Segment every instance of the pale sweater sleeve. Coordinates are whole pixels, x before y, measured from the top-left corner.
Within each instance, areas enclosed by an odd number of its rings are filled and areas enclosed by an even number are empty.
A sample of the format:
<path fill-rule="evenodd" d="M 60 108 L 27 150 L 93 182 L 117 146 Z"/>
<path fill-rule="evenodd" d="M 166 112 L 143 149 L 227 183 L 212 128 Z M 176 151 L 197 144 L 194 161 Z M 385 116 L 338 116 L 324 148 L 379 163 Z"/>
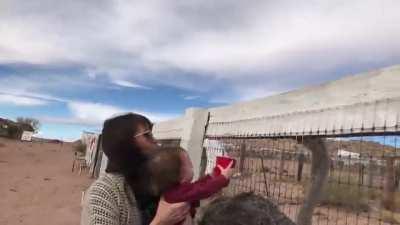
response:
<path fill-rule="evenodd" d="M 101 183 L 93 186 L 89 189 L 85 195 L 84 201 L 82 207 L 81 225 L 121 225 L 119 209 L 117 199 L 111 188 L 106 185 L 102 185 Z"/>

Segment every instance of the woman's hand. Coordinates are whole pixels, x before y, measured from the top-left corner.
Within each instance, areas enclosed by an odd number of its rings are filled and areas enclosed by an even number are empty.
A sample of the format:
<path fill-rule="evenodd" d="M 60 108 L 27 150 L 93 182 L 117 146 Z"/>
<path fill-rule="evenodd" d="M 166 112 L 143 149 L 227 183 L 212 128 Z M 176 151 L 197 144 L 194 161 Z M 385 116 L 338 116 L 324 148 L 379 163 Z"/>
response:
<path fill-rule="evenodd" d="M 153 220 L 150 225 L 173 225 L 179 222 L 184 220 L 188 214 L 190 207 L 188 203 L 176 203 L 172 204 L 168 203 L 163 199 L 165 198 L 161 198 L 160 202 L 159 202 L 156 214 Z"/>
<path fill-rule="evenodd" d="M 227 179 L 231 178 L 233 174 L 233 170 L 232 165 L 233 165 L 233 161 L 232 160 L 226 168 L 221 167 L 223 166 L 217 165 L 221 172 L 221 175 L 225 176 Z"/>
<path fill-rule="evenodd" d="M 189 215 L 187 215 L 186 218 L 182 224 L 183 225 L 193 225 L 194 223 L 192 217 Z"/>

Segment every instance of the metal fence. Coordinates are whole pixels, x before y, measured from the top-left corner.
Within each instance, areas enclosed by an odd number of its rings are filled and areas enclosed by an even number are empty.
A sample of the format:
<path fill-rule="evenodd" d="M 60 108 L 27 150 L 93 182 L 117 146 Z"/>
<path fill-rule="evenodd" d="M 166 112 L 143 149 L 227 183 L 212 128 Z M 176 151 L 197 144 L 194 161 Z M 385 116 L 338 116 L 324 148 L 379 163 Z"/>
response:
<path fill-rule="evenodd" d="M 329 156 L 328 165 L 328 174 L 324 185 L 320 186 L 322 194 L 312 216 L 312 224 L 340 225 L 355 224 L 365 225 L 370 224 L 400 224 L 400 148 L 400 134 L 392 135 L 339 137 L 322 138 L 326 150 Z M 237 162 L 233 177 L 228 188 L 223 192 L 226 196 L 251 191 L 270 198 L 291 218 L 296 221 L 303 204 L 308 197 L 307 192 L 310 188 L 311 180 L 316 178 L 312 176 L 312 160 L 317 160 L 305 146 L 303 142 L 308 137 L 282 138 L 260 137 L 241 135 L 243 136 L 227 137 L 206 136 L 204 143 L 207 160 L 206 173 L 210 173 L 215 164 L 216 156 L 223 155 L 235 158 Z"/>

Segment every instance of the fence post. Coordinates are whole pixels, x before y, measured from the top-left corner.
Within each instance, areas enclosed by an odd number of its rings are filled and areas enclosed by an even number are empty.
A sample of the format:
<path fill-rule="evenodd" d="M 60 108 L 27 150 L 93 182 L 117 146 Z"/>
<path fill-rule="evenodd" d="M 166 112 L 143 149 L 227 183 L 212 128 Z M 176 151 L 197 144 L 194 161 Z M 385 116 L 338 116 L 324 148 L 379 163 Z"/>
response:
<path fill-rule="evenodd" d="M 389 210 L 394 210 L 395 208 L 395 187 L 395 177 L 394 162 L 394 158 L 390 156 L 386 158 L 386 166 L 384 186 L 383 201 L 383 207 Z"/>
<path fill-rule="evenodd" d="M 395 171 L 395 180 L 397 191 L 400 191 L 400 163 L 399 159 L 398 159 Z"/>
<path fill-rule="evenodd" d="M 374 171 L 378 168 L 377 167 L 374 160 L 373 161 L 372 157 L 371 155 L 369 161 L 368 166 L 367 179 L 367 183 L 368 187 L 373 187 L 374 185 L 374 173 L 377 171 Z"/>
<path fill-rule="evenodd" d="M 301 182 L 302 178 L 304 162 L 305 162 L 305 154 L 303 149 L 301 149 L 298 156 L 298 161 L 297 178 L 297 182 Z"/>
<path fill-rule="evenodd" d="M 281 180 L 283 176 L 284 172 L 285 160 L 285 149 L 283 148 L 279 149 L 278 147 L 279 152 L 280 150 L 279 167 L 279 179 Z"/>
<path fill-rule="evenodd" d="M 208 121 L 208 109 L 190 108 L 185 111 L 182 135 L 181 140 L 180 146 L 186 150 L 187 150 L 192 161 L 194 169 L 194 179 L 196 179 L 200 176 L 201 161 L 203 146 L 203 142 L 205 134 L 205 128 Z"/>
<path fill-rule="evenodd" d="M 312 225 L 312 218 L 314 210 L 318 204 L 323 193 L 323 188 L 327 181 L 329 168 L 329 157 L 327 148 L 323 140 L 319 138 L 308 138 L 304 140 L 303 146 L 310 150 L 312 154 L 311 171 L 311 184 L 306 193 L 304 201 L 297 216 L 297 225 Z"/>
<path fill-rule="evenodd" d="M 243 173 L 244 166 L 244 162 L 246 157 L 246 145 L 244 141 L 240 146 L 240 150 L 239 163 L 239 172 L 242 173 Z"/>
<path fill-rule="evenodd" d="M 199 177 L 200 177 L 204 176 L 206 172 L 208 159 L 207 156 L 207 151 L 206 153 L 207 149 L 204 147 L 202 147 L 202 151 L 200 164 Z"/>

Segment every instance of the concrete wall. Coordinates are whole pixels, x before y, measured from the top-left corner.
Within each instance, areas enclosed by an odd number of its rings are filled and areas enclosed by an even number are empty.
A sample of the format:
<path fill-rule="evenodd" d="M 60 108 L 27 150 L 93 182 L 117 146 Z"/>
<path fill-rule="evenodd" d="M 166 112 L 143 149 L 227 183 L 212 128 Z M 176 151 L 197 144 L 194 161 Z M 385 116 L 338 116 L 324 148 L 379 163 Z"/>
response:
<path fill-rule="evenodd" d="M 182 118 L 172 119 L 174 120 L 165 121 L 154 124 L 153 131 L 153 135 L 154 135 L 156 139 L 180 139 L 183 134 L 183 128 L 185 120 L 185 118 L 181 117 Z"/>
<path fill-rule="evenodd" d="M 400 104 L 400 66 L 395 66 L 341 79 L 318 86 L 306 88 L 252 101 L 244 102 L 222 107 L 210 108 L 210 122 L 208 126 L 207 135 L 213 136 L 246 135 L 284 136 L 307 135 L 346 134 L 369 132 L 398 131 Z"/>
<path fill-rule="evenodd" d="M 244 135 L 281 136 L 320 135 L 342 135 L 367 133 L 400 132 L 400 65 L 399 65 L 352 76 L 349 76 L 339 80 L 316 86 L 310 87 L 252 101 L 242 102 L 226 106 L 206 109 L 210 115 L 206 136 L 240 136 Z M 181 118 L 156 124 L 155 129 L 155 136 L 160 139 L 173 138 L 178 139 L 184 135 L 182 125 L 185 118 Z"/>
<path fill-rule="evenodd" d="M 180 118 L 155 124 L 153 132 L 157 139 L 181 139 L 181 146 L 188 150 L 196 168 L 200 161 L 204 136 L 272 136 L 343 135 L 369 133 L 400 132 L 400 65 L 351 76 L 339 80 L 316 86 L 310 87 L 256 100 L 238 103 L 226 106 L 207 109 L 190 109 Z M 206 134 L 202 133 L 207 125 Z M 208 124 L 206 118 L 207 114 L 209 118 Z"/>
<path fill-rule="evenodd" d="M 220 122 L 210 121 L 207 132 L 207 136 L 239 136 L 243 135 L 252 136 L 297 136 L 318 135 L 322 136 L 331 135 L 347 135 L 351 134 L 355 135 L 365 133 L 373 133 L 377 134 L 385 132 L 399 132 L 399 120 L 400 98 L 396 99 L 387 99 L 366 103 L 335 107 L 317 110 L 300 112 L 294 112 L 280 115 L 252 118 L 233 121 Z M 210 113 L 212 119 L 214 114 L 212 110 Z"/>
<path fill-rule="evenodd" d="M 342 79 L 316 86 L 309 87 L 257 100 L 242 102 L 222 107 L 210 108 L 212 118 L 210 122 L 219 122 L 236 121 L 246 119 L 284 115 L 296 112 L 306 112 L 357 104 L 366 103 L 388 99 L 400 98 L 400 65 L 351 76 Z"/>

